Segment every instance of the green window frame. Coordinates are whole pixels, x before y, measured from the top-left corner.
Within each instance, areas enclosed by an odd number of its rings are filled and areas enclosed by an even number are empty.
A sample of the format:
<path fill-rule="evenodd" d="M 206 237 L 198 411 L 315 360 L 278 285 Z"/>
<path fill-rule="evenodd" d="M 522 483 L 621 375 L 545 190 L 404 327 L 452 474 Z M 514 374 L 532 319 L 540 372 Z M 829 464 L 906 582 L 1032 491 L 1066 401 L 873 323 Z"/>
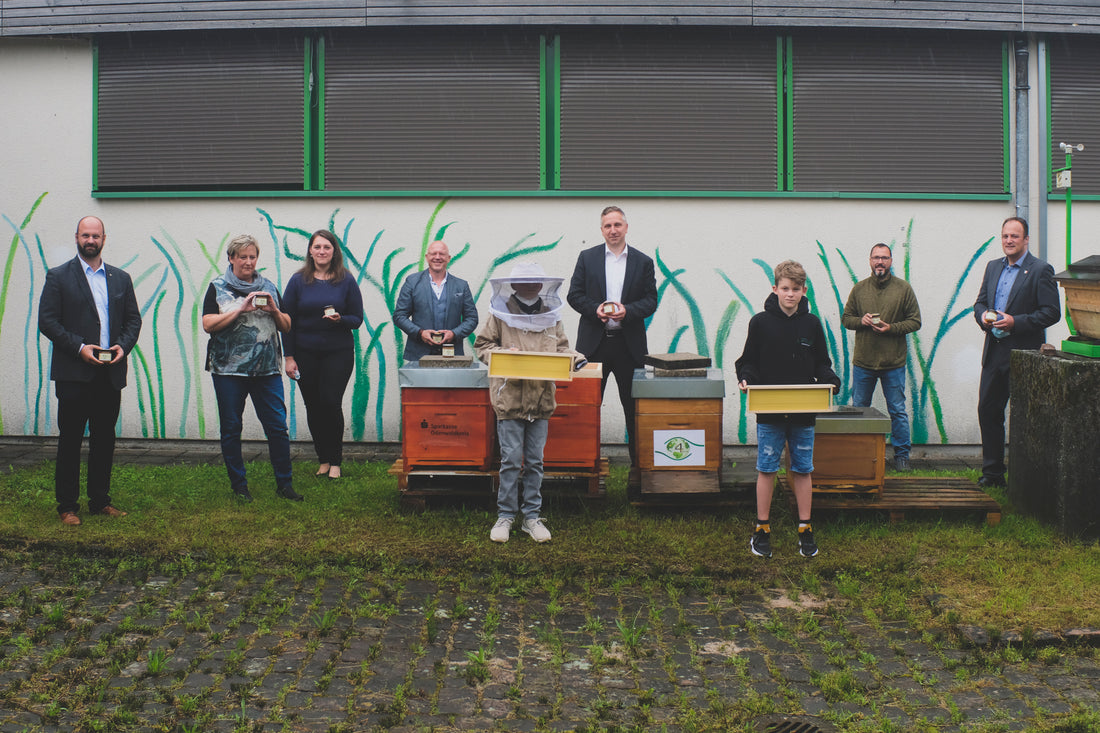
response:
<path fill-rule="evenodd" d="M 382 192 L 451 194 L 488 191 L 537 191 L 545 188 L 542 159 L 543 37 L 523 30 L 469 29 L 391 29 L 380 32 L 326 34 L 324 49 L 323 181 L 326 192 Z"/>
<path fill-rule="evenodd" d="M 1000 197 L 1008 193 L 1007 47 L 1003 39 L 987 35 L 936 33 L 838 31 L 827 34 L 805 32 L 788 37 L 788 190 L 794 192 L 839 192 L 890 195 Z"/>
<path fill-rule="evenodd" d="M 1100 64 L 1100 48 L 1093 37 L 1071 35 L 1047 38 L 1047 77 L 1045 86 L 1047 98 L 1047 149 L 1049 178 L 1047 182 L 1047 194 L 1052 201 L 1065 199 L 1065 191 L 1055 187 L 1055 171 L 1065 167 L 1065 153 L 1057 146 L 1062 142 L 1074 145 L 1084 144 L 1086 157 L 1100 149 L 1100 86 L 1095 74 L 1096 64 Z M 1075 200 L 1100 200 L 1100 168 L 1082 156 L 1083 164 L 1075 164 L 1072 175 L 1072 195 Z"/>
<path fill-rule="evenodd" d="M 302 190 L 307 163 L 304 142 L 306 138 L 305 61 L 310 55 L 311 40 L 303 35 L 274 32 L 238 33 L 214 32 L 201 34 L 161 33 L 107 36 L 99 40 L 94 51 L 93 193 L 141 191 L 152 194 L 171 191 Z"/>
<path fill-rule="evenodd" d="M 136 34 L 134 40 L 104 36 L 95 46 L 93 197 L 341 196 L 662 197 L 816 197 L 1004 200 L 1009 192 L 1008 48 L 1001 35 L 848 31 L 782 33 L 745 28 L 572 28 L 540 33 L 521 27 L 336 30 L 302 35 L 273 31 Z M 980 98 L 978 120 L 956 113 L 962 98 L 970 107 Z M 929 137 L 952 143 L 928 155 Z M 891 137 L 908 141 L 900 161 Z M 961 73 L 976 56 L 981 73 Z M 910 69 L 932 57 L 951 62 Z M 855 109 L 864 117 L 853 124 L 844 112 Z"/>
<path fill-rule="evenodd" d="M 560 35 L 556 81 L 557 147 L 554 159 L 554 183 L 562 192 L 638 191 L 689 192 L 777 191 L 780 173 L 778 167 L 779 80 L 776 71 L 776 35 L 737 29 L 643 29 L 631 28 L 612 30 L 575 30 Z"/>

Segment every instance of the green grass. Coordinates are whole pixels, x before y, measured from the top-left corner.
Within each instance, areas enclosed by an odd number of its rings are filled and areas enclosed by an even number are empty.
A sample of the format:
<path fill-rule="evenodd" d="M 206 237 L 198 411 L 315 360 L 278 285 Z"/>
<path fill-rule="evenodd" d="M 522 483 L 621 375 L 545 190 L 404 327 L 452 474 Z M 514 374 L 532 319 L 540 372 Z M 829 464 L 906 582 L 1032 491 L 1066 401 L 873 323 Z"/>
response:
<path fill-rule="evenodd" d="M 671 590 L 710 588 L 733 595 L 773 588 L 796 594 L 834 594 L 882 621 L 905 621 L 920 629 L 942 630 L 946 623 L 972 624 L 996 632 L 1100 627 L 1100 546 L 1062 537 L 1033 520 L 1007 511 L 999 526 L 987 527 L 980 516 L 932 517 L 892 525 L 884 518 L 818 517 L 815 525 L 823 553 L 809 563 L 796 555 L 795 527 L 783 496 L 777 496 L 772 520 L 776 558 L 765 563 L 749 555 L 746 545 L 754 512 L 749 508 L 670 511 L 633 507 L 625 497 L 625 470 L 613 469 L 605 505 L 595 506 L 548 492 L 544 513 L 555 539 L 538 546 L 517 533 L 505 546 L 487 540 L 495 514 L 488 496 L 479 506 L 436 507 L 421 513 L 401 509 L 395 478 L 379 463 L 345 465 L 345 478 L 337 482 L 314 479 L 315 463 L 296 466 L 295 487 L 307 497 L 302 504 L 276 498 L 270 465 L 258 462 L 248 467 L 255 503 L 243 506 L 233 499 L 221 466 L 119 466 L 114 471 L 112 498 L 131 515 L 118 520 L 86 515 L 79 529 L 61 526 L 54 511 L 52 463 L 0 475 L 0 534 L 14 551 L 59 549 L 64 554 L 85 555 L 88 549 L 132 563 L 187 567 L 197 562 L 231 560 L 235 565 L 282 566 L 310 574 L 326 567 L 429 573 L 436 579 L 461 582 L 475 574 L 489 578 L 505 592 L 520 597 L 540 584 L 552 593 L 565 580 L 598 587 L 624 581 L 654 581 Z M 357 613 L 384 612 L 385 602 L 365 597 Z M 326 634 L 337 619 L 316 617 L 316 632 Z M 184 620 L 200 626 L 210 621 L 201 615 Z"/>

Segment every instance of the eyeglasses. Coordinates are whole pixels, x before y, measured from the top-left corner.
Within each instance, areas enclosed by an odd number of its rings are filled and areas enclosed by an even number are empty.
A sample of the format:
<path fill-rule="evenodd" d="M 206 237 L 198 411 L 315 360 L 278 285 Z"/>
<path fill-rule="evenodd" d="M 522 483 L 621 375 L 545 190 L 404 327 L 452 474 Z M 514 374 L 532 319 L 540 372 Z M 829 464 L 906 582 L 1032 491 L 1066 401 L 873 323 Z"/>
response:
<path fill-rule="evenodd" d="M 875 256 L 871 257 L 872 262 L 873 261 L 888 261 L 892 259 L 892 257 L 890 256 Z"/>

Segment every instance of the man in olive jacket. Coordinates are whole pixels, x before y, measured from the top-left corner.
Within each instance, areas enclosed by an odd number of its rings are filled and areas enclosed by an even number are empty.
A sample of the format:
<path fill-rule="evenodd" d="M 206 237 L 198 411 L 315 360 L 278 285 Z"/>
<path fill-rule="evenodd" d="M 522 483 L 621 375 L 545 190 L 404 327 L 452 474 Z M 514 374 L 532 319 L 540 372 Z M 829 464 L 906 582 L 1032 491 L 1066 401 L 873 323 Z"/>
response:
<path fill-rule="evenodd" d="M 873 246 L 870 255 L 871 276 L 857 283 L 851 291 L 842 315 L 843 327 L 856 331 L 853 364 L 852 405 L 864 407 L 870 406 L 876 382 L 880 381 L 891 422 L 891 440 L 894 452 L 895 469 L 908 472 L 911 443 L 909 419 L 906 410 L 905 386 L 907 353 L 907 334 L 920 329 L 921 317 L 918 302 L 910 284 L 892 274 L 892 250 L 887 244 L 879 243 Z"/>

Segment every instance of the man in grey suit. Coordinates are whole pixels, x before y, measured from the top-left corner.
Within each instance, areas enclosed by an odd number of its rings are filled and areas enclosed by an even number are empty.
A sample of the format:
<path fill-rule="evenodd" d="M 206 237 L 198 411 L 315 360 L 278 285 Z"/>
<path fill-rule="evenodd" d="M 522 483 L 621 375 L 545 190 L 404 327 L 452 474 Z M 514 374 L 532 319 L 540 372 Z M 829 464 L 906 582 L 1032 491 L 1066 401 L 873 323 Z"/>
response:
<path fill-rule="evenodd" d="M 59 432 L 55 474 L 55 492 L 60 520 L 67 525 L 79 525 L 79 483 L 81 442 L 87 426 L 89 434 L 87 485 L 89 513 L 120 517 L 127 513 L 113 507 L 109 493 L 115 438 L 115 427 L 120 409 L 121 392 L 127 380 L 127 355 L 135 347 L 142 323 L 132 282 L 127 272 L 104 263 L 101 254 L 106 238 L 103 222 L 92 215 L 79 220 L 76 233 L 77 257 L 48 271 L 39 304 L 39 330 L 53 343 L 51 373 L 58 400 L 57 420 Z"/>
<path fill-rule="evenodd" d="M 979 424 L 982 438 L 983 462 L 980 484 L 984 486 L 1003 486 L 1005 482 L 1005 410 L 1010 394 L 1010 351 L 1016 349 L 1036 349 L 1045 342 L 1045 329 L 1061 319 L 1060 303 L 1052 266 L 1030 254 L 1027 221 L 1018 217 L 1010 217 L 1002 223 L 1001 244 L 1005 256 L 988 262 L 974 308 L 975 319 L 985 333 L 978 407 Z"/>
<path fill-rule="evenodd" d="M 475 330 L 478 324 L 478 315 L 468 283 L 450 274 L 447 269 L 451 258 L 447 245 L 441 241 L 434 241 L 428 248 L 426 255 L 428 269 L 410 275 L 402 286 L 393 313 L 393 322 L 407 335 L 404 356 L 405 361 L 418 361 L 422 356 L 441 353 L 444 344 L 453 344 L 456 355 L 463 355 L 463 340 Z"/>

